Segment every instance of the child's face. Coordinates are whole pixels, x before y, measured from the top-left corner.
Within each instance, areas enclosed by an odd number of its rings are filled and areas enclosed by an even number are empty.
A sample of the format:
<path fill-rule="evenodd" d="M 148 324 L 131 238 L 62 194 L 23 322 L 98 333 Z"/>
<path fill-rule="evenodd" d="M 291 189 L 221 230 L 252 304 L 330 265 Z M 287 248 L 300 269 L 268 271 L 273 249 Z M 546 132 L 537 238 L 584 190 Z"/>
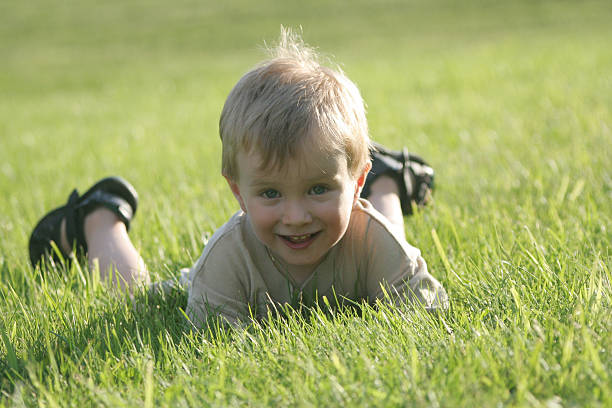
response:
<path fill-rule="evenodd" d="M 369 166 L 356 178 L 348 172 L 346 157 L 330 157 L 321 152 L 316 146 L 311 146 L 294 158 L 287 160 L 287 164 L 280 169 L 260 169 L 261 158 L 257 152 L 240 152 L 238 156 L 239 170 L 239 181 L 227 180 L 242 209 L 246 214 L 259 240 L 276 256 L 286 263 L 290 273 L 311 273 L 330 249 L 340 240 L 347 230 L 351 213 L 365 179 Z"/>

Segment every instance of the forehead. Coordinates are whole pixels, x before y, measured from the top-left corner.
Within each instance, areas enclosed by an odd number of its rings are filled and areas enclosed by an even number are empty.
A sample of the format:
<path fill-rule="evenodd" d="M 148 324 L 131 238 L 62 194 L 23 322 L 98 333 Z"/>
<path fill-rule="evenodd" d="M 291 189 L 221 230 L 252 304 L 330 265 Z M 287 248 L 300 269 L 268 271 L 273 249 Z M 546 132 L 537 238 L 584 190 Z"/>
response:
<path fill-rule="evenodd" d="M 285 158 L 282 163 L 271 163 L 265 164 L 261 154 L 255 148 L 248 151 L 240 150 L 238 158 L 238 165 L 241 178 L 245 176 L 250 178 L 277 179 L 287 177 L 305 179 L 325 177 L 333 178 L 342 177 L 348 177 L 349 174 L 346 157 L 342 154 L 334 154 L 321 148 L 315 143 L 308 143 L 296 151 L 294 155 Z"/>

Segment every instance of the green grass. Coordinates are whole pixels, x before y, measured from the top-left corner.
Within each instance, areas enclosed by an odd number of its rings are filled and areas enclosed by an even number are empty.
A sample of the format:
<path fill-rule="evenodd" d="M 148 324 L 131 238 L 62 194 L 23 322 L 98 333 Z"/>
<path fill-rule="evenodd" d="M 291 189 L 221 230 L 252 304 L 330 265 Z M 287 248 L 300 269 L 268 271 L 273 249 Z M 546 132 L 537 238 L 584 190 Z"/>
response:
<path fill-rule="evenodd" d="M 39 1 L 0 3 L 0 311 L 0 406 L 58 406 L 245 406 L 510 406 L 612 406 L 611 228 L 612 203 L 612 7 L 608 1 L 431 1 L 389 1 L 275 2 L 156 1 Z M 239 76 L 264 56 L 259 47 L 277 38 L 280 24 L 303 27 L 305 40 L 338 62 L 359 86 L 368 105 L 372 137 L 392 147 L 407 146 L 433 163 L 438 181 L 435 207 L 406 220 L 407 238 L 422 250 L 432 271 L 447 288 L 452 301 L 449 313 L 438 317 L 405 307 L 297 311 L 244 331 L 192 332 L 183 328 L 184 293 L 176 292 L 163 299 L 139 295 L 132 300 L 105 288 L 80 269 L 52 270 L 42 279 L 28 264 L 27 242 L 32 226 L 47 210 L 65 201 L 72 187 L 83 189 L 107 174 L 122 174 L 139 189 L 142 204 L 130 234 L 157 279 L 170 278 L 198 257 L 208 236 L 238 208 L 220 174 L 220 147 L 216 123 L 225 97 Z"/>

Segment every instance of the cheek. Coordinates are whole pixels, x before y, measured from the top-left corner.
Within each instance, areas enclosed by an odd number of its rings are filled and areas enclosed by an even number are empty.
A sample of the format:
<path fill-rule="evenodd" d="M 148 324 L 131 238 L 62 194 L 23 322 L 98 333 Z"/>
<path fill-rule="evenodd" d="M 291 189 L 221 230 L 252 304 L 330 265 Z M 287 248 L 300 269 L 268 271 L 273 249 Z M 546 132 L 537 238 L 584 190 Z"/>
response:
<path fill-rule="evenodd" d="M 326 224 L 331 227 L 339 233 L 343 233 L 347 226 L 349 221 L 353 206 L 353 198 L 351 193 L 347 194 L 344 194 L 338 197 L 338 200 L 328 204 L 321 212 L 321 218 L 325 219 Z"/>
<path fill-rule="evenodd" d="M 255 204 L 248 206 L 248 213 L 254 228 L 262 233 L 263 230 L 270 229 L 276 225 L 277 221 L 276 212 L 273 208 Z"/>

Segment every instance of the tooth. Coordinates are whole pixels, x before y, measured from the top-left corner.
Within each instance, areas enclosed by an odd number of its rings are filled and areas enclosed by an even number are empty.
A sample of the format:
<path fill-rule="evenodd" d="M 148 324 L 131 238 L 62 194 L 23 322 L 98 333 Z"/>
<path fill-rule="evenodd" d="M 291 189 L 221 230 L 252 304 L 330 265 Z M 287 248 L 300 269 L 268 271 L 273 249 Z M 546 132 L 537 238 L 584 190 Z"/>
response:
<path fill-rule="evenodd" d="M 301 242 L 306 240 L 309 238 L 310 234 L 304 234 L 306 235 L 296 236 L 290 236 L 289 239 L 293 242 Z"/>

